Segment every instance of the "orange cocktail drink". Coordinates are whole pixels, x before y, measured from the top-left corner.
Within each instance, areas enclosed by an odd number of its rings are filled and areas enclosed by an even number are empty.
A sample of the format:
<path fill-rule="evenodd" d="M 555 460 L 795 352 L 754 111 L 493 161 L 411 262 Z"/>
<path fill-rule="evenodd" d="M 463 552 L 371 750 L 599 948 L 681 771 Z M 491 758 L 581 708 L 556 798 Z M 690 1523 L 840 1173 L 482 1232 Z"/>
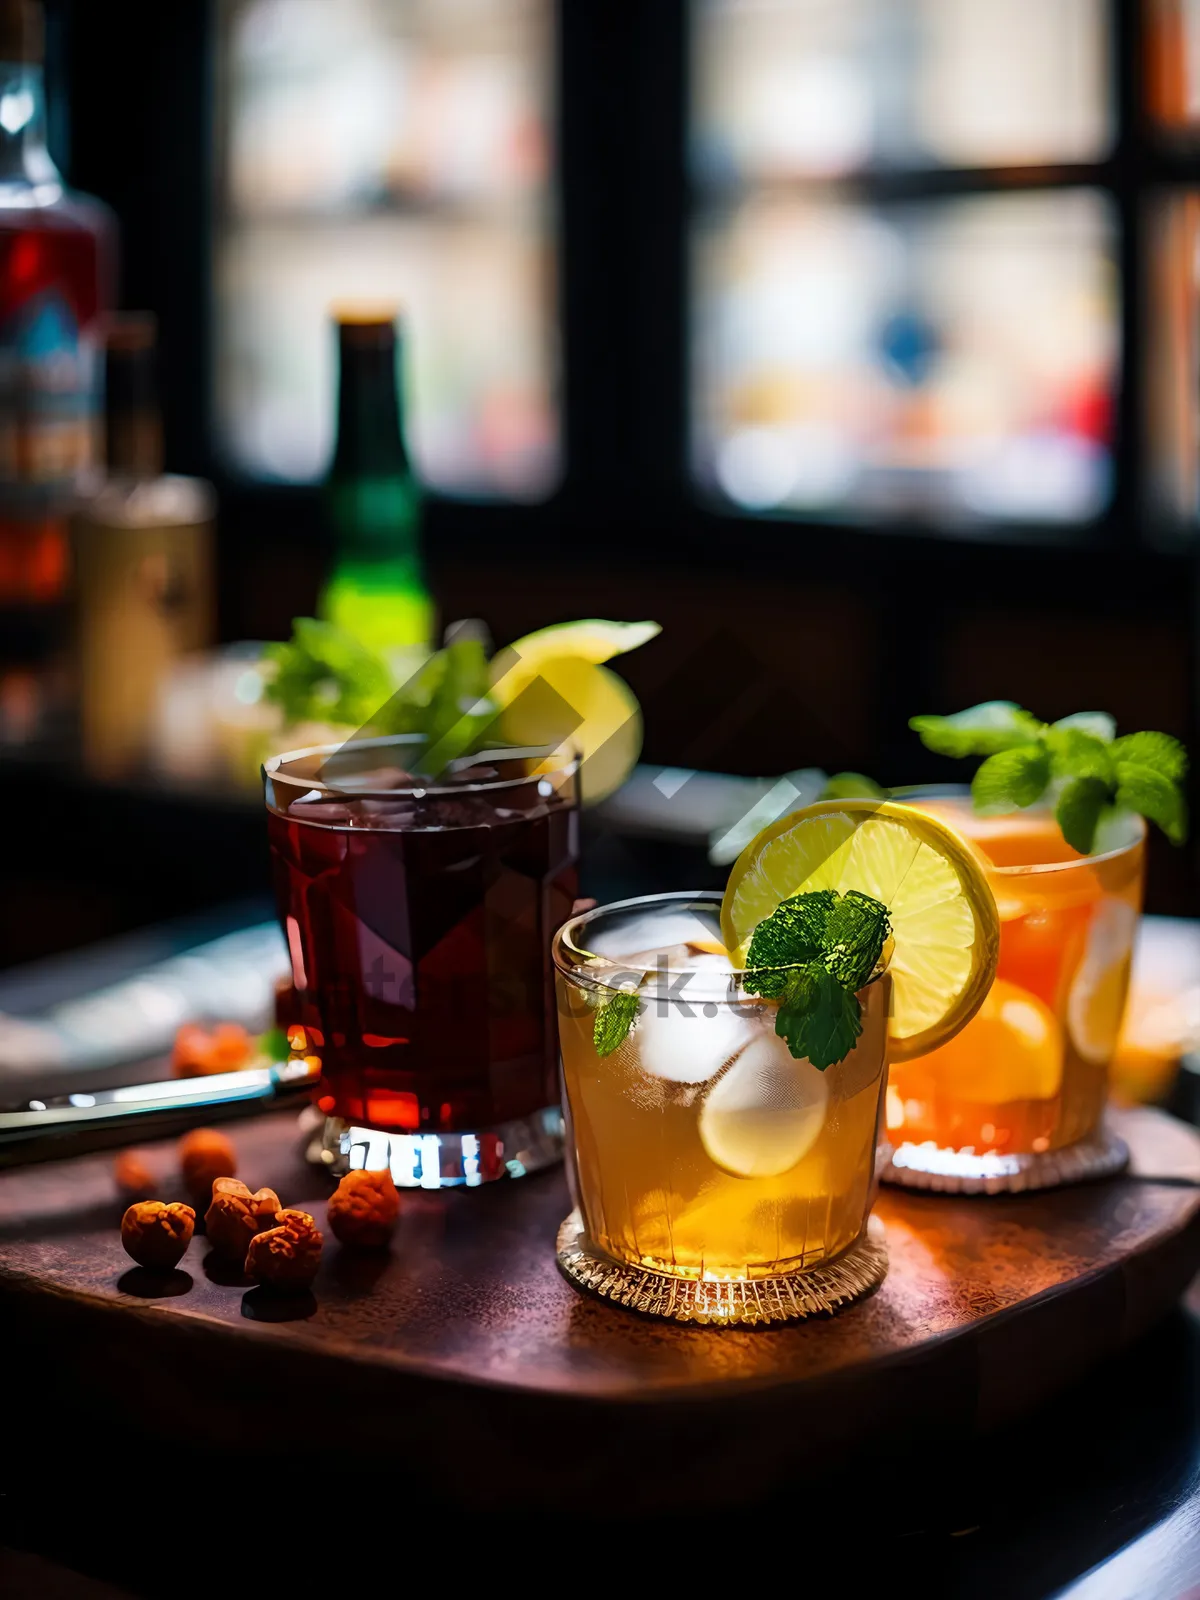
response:
<path fill-rule="evenodd" d="M 887 1100 L 887 1129 L 900 1171 L 970 1174 L 970 1156 L 992 1160 L 992 1170 L 1018 1172 L 1047 1154 L 1092 1138 L 1100 1127 L 1110 1066 L 1123 1013 L 1143 890 L 1145 823 L 1133 815 L 1091 855 L 1083 856 L 1067 845 L 1049 809 L 980 817 L 966 795 L 908 799 L 909 803 L 947 822 L 971 843 L 984 863 L 1001 922 L 997 977 L 978 1014 L 956 1037 L 924 1057 L 891 1065 Z"/>

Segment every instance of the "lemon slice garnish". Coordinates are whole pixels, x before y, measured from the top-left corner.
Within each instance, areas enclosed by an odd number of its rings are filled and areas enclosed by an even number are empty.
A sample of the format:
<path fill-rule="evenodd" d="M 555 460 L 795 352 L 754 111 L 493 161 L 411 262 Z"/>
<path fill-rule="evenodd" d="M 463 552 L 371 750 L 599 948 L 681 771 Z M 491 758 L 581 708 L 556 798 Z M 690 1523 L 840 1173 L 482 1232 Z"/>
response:
<path fill-rule="evenodd" d="M 756 1178 L 776 1176 L 792 1169 L 810 1150 L 824 1126 L 829 1092 L 824 1075 L 806 1061 L 792 1059 L 783 1040 L 764 1032 L 745 1047 L 704 1098 L 699 1124 L 700 1138 L 709 1157 L 721 1168 L 735 1177 Z"/>
<path fill-rule="evenodd" d="M 722 934 L 741 965 L 755 927 L 785 899 L 815 889 L 858 890 L 882 902 L 889 912 L 894 946 L 889 968 L 893 981 L 893 1007 L 889 1030 L 891 1060 L 898 1061 L 925 1054 L 953 1037 L 979 1009 L 995 977 L 1000 927 L 995 902 L 977 855 L 947 825 L 912 808 L 891 802 L 847 799 L 820 803 L 777 820 L 746 847 L 732 868 L 722 904 Z"/>
<path fill-rule="evenodd" d="M 497 659 L 501 672 L 507 672 L 517 658 L 527 673 L 534 673 L 542 661 L 567 657 L 598 665 L 647 643 L 661 632 L 661 625 L 652 621 L 624 622 L 601 619 L 587 619 L 556 624 L 538 630 L 519 639 L 498 654 Z"/>
<path fill-rule="evenodd" d="M 615 791 L 628 777 L 641 753 L 642 719 L 638 701 L 627 684 L 601 663 L 646 643 L 662 630 L 653 622 L 628 623 L 591 619 L 548 627 L 524 637 L 498 653 L 491 664 L 491 695 L 501 710 L 499 727 L 503 738 L 516 745 L 549 745 L 559 749 L 573 748 L 581 755 L 580 786 L 583 803 L 591 805 Z"/>

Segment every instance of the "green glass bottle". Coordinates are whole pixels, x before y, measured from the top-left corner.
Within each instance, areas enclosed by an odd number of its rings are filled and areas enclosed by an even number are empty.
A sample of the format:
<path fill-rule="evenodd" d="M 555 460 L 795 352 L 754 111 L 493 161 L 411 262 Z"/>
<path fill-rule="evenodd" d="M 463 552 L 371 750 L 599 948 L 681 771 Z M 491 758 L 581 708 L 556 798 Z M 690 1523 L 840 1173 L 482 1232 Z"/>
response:
<path fill-rule="evenodd" d="M 429 646 L 434 635 L 435 609 L 425 581 L 420 548 L 422 494 L 405 447 L 400 382 L 402 343 L 394 316 L 344 314 L 337 318 L 339 370 L 336 447 L 326 489 L 335 542 L 334 566 L 320 601 L 320 614 L 378 652 L 391 656 Z"/>

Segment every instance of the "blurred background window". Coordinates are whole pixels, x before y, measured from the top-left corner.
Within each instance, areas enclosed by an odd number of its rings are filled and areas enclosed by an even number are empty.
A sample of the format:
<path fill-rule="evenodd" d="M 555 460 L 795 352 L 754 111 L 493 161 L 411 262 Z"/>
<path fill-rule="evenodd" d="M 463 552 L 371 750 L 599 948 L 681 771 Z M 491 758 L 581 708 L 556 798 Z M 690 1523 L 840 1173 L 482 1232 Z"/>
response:
<path fill-rule="evenodd" d="M 1146 343 L 1148 424 L 1147 433 L 1147 478 L 1155 525 L 1194 527 L 1200 512 L 1200 400 L 1197 377 L 1200 372 L 1200 189 L 1195 185 L 1196 161 L 1200 153 L 1200 0 L 1147 0 L 1143 87 L 1151 128 L 1158 138 L 1158 155 L 1187 177 L 1176 183 L 1163 182 L 1150 194 L 1147 205 L 1149 282 L 1141 321 Z"/>
<path fill-rule="evenodd" d="M 691 444 L 694 473 L 703 488 L 743 509 L 866 515 L 874 519 L 1080 524 L 1100 517 L 1113 495 L 1113 420 L 1120 366 L 1119 235 L 1112 200 L 1097 183 L 1116 137 L 1110 8 L 1103 0 L 692 0 L 691 170 L 693 179 Z"/>
<path fill-rule="evenodd" d="M 552 0 L 222 0 L 219 12 L 219 192 L 215 268 L 217 433 L 229 462 L 250 476 L 282 482 L 310 482 L 324 474 L 332 444 L 334 367 L 330 308 L 345 302 L 400 303 L 408 324 L 409 435 L 420 473 L 430 485 L 452 493 L 536 500 L 552 490 L 559 476 L 558 355 L 550 113 L 552 89 Z"/>
<path fill-rule="evenodd" d="M 1166 129 L 1197 131 L 1200 127 L 1200 0 L 1146 0 L 1148 27 L 1145 62 L 1145 93 L 1147 107 L 1156 121 Z"/>

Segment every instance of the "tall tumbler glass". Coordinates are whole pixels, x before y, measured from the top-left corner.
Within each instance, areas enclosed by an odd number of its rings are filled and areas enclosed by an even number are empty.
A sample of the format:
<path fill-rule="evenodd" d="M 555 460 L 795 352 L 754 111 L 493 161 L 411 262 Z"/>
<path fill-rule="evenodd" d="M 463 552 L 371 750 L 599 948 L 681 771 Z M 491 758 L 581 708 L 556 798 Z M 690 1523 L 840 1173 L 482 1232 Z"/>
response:
<path fill-rule="evenodd" d="M 550 941 L 577 897 L 578 763 L 498 750 L 472 759 L 435 783 L 412 773 L 423 748 L 419 739 L 396 736 L 274 756 L 263 768 L 276 899 L 289 947 L 301 1026 L 322 1067 L 316 1102 L 325 1119 L 310 1152 L 338 1173 L 352 1166 L 389 1166 L 397 1184 L 436 1187 L 520 1175 L 559 1158 L 563 1145 Z"/>
<path fill-rule="evenodd" d="M 1039 807 L 1000 816 L 979 816 L 964 788 L 903 792 L 904 801 L 949 823 L 971 843 L 983 862 L 1001 920 L 997 977 L 980 1011 L 950 1043 L 916 1060 L 891 1064 L 886 1121 L 891 1148 L 885 1182 L 961 1192 L 1041 1188 L 1118 1171 L 1128 1159 L 1128 1149 L 1103 1124 L 1109 1069 L 1122 1019 L 1143 892 L 1146 824 L 1137 816 L 1112 825 L 1094 853 L 1083 857 L 1066 844 L 1051 811 Z"/>

